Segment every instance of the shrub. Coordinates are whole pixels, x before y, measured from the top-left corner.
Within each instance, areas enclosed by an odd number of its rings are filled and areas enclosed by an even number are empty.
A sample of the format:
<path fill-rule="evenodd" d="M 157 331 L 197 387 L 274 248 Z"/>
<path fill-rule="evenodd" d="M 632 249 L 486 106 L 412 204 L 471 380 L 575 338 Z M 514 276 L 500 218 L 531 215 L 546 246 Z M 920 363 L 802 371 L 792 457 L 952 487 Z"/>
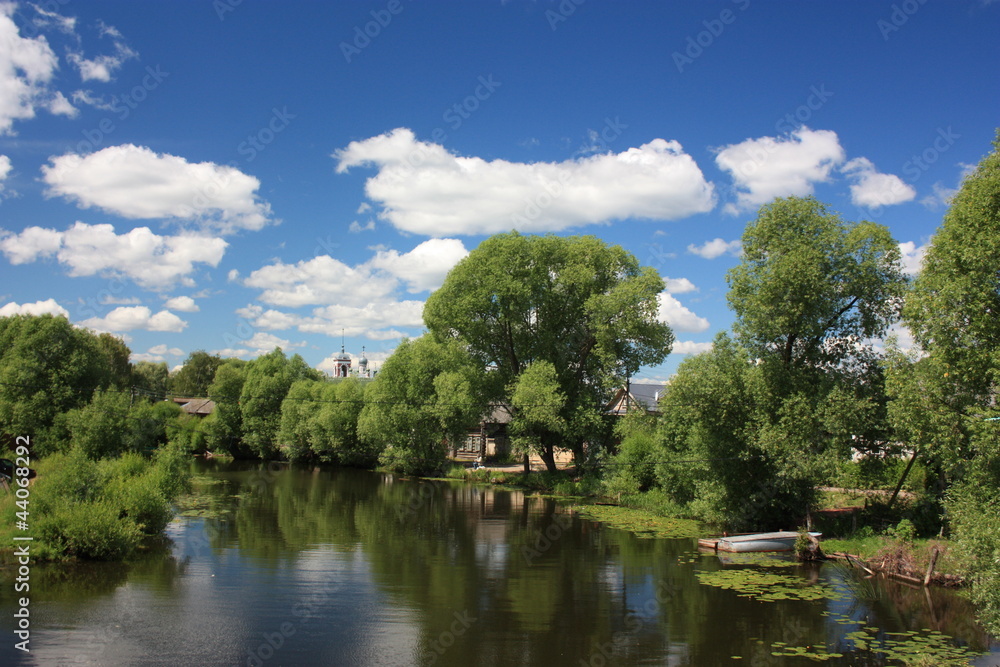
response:
<path fill-rule="evenodd" d="M 63 556 L 97 560 L 120 560 L 130 554 L 138 544 L 141 536 L 139 528 L 132 520 L 120 517 L 120 509 L 108 500 L 99 500 L 92 502 L 78 503 L 62 502 L 58 507 L 42 516 L 37 523 L 38 537 Z"/>

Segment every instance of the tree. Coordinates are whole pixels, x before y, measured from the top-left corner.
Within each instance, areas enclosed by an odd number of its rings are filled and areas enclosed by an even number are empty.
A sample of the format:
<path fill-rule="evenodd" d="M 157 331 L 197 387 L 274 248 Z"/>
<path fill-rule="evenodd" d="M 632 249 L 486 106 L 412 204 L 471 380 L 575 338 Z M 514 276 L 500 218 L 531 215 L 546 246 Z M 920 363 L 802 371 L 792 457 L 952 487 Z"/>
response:
<path fill-rule="evenodd" d="M 59 443 L 55 433 L 48 433 L 58 415 L 87 404 L 94 392 L 108 387 L 119 379 L 108 366 L 104 345 L 99 337 L 91 332 L 73 327 L 65 317 L 18 315 L 0 319 L 0 433 L 12 438 L 19 435 L 31 435 L 39 453 L 55 450 Z"/>
<path fill-rule="evenodd" d="M 992 153 L 983 158 L 975 170 L 964 179 L 928 249 L 920 272 L 906 301 L 904 319 L 923 349 L 941 361 L 953 381 L 959 381 L 988 400 L 1000 378 L 1000 274 L 997 269 L 997 257 L 1000 252 L 1000 130 Z"/>
<path fill-rule="evenodd" d="M 132 373 L 132 382 L 138 394 L 147 398 L 152 401 L 164 401 L 168 392 L 169 380 L 169 372 L 166 362 L 160 362 L 140 361 L 133 366 Z"/>
<path fill-rule="evenodd" d="M 97 341 L 102 353 L 106 369 L 109 374 L 109 383 L 121 389 L 127 389 L 131 384 L 133 367 L 130 361 L 131 351 L 122 339 L 109 333 L 102 333 L 97 336 Z"/>
<path fill-rule="evenodd" d="M 213 449 L 225 451 L 237 458 L 245 458 L 250 454 L 243 446 L 242 438 L 243 428 L 243 417 L 240 402 L 240 398 L 246 378 L 246 361 L 238 359 L 228 359 L 216 371 L 214 380 L 208 390 L 208 395 L 215 404 L 215 411 L 207 418 L 211 421 L 206 425 L 206 438 L 208 446 Z"/>
<path fill-rule="evenodd" d="M 975 171 L 965 177 L 931 242 L 904 309 L 904 320 L 928 356 L 912 364 L 900 363 L 893 374 L 893 414 L 896 425 L 938 469 L 938 492 L 943 492 L 946 511 L 960 554 L 964 555 L 974 598 L 983 605 L 983 617 L 993 631 L 1000 627 L 1000 521 L 996 499 L 1000 483 L 1000 415 L 997 405 L 1000 365 L 1000 278 L 996 257 L 1000 256 L 1000 129 L 991 152 L 980 161 Z"/>
<path fill-rule="evenodd" d="M 665 285 L 654 269 L 640 266 L 635 258 L 619 246 L 609 246 L 594 237 L 523 236 L 513 232 L 489 238 L 449 272 L 443 286 L 431 295 L 424 308 L 424 322 L 438 340 L 461 340 L 486 376 L 488 397 L 495 402 L 505 401 L 524 370 L 538 362 L 547 362 L 556 373 L 555 385 L 565 398 L 558 415 L 565 423 L 561 431 L 535 432 L 539 441 L 572 449 L 580 462 L 589 426 L 598 418 L 611 393 L 642 366 L 662 363 L 674 340 L 668 325 L 658 320 L 658 298 Z M 554 471 L 554 460 L 548 456 L 547 467 Z"/>
<path fill-rule="evenodd" d="M 174 395 L 186 397 L 202 397 L 207 394 L 216 372 L 223 362 L 222 358 L 217 355 L 211 355 L 203 350 L 198 350 L 189 354 L 184 364 L 171 379 L 171 391 Z"/>
<path fill-rule="evenodd" d="M 742 345 L 763 358 L 776 357 L 784 367 L 837 365 L 855 354 L 863 340 L 880 337 L 898 317 L 906 282 L 900 266 L 899 248 L 886 227 L 871 222 L 847 223 L 813 197 L 778 198 L 761 208 L 755 221 L 749 223 L 742 238 L 743 261 L 726 276 L 731 288 L 727 298 L 737 317 L 734 329 Z"/>
<path fill-rule="evenodd" d="M 281 419 L 281 406 L 294 382 L 301 379 L 318 380 L 321 376 L 319 372 L 309 367 L 299 354 L 287 358 L 280 347 L 247 363 L 245 380 L 240 393 L 240 407 L 242 418 L 242 437 L 245 444 L 259 457 L 266 460 L 278 454 L 278 435 Z"/>
<path fill-rule="evenodd" d="M 387 360 L 376 378 L 366 390 L 364 407 L 358 420 L 357 431 L 361 440 L 381 452 L 379 459 L 382 464 L 398 472 L 410 474 L 438 471 L 444 463 L 447 445 L 463 438 L 486 410 L 481 373 L 463 345 L 454 340 L 437 341 L 428 335 L 412 341 L 404 340 Z"/>

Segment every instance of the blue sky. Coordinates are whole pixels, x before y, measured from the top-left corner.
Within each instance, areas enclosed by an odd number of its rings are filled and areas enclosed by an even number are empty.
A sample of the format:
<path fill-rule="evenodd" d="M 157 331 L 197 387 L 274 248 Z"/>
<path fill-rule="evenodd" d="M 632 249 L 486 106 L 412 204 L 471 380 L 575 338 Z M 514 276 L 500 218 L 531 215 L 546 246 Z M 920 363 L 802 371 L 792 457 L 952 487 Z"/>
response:
<path fill-rule="evenodd" d="M 219 0 L 143 3 L 46 0 L 0 6 L 0 314 L 57 311 L 82 326 L 123 335 L 135 357 L 178 365 L 193 349 L 249 358 L 279 346 L 326 370 L 345 333 L 347 351 L 380 364 L 403 337 L 421 334 L 421 304 L 453 265 L 490 234 L 515 228 L 527 233 L 590 234 L 621 245 L 669 279 L 660 315 L 673 326 L 678 343 L 664 366 L 642 370 L 641 379 L 661 379 L 733 322 L 726 303 L 726 271 L 739 261 L 739 236 L 760 205 L 776 196 L 814 194 L 849 220 L 872 219 L 889 226 L 913 272 L 964 172 L 988 152 L 1000 119 L 1000 3 L 977 0 L 878 2 L 600 2 L 596 0 L 463 2 L 274 2 Z"/>

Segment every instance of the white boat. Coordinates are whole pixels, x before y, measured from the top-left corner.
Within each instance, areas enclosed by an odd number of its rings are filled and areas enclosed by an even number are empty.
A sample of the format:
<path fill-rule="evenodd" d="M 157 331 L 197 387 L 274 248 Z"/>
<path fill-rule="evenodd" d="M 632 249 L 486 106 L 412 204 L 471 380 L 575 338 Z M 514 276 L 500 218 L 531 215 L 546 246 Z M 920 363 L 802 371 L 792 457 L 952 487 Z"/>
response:
<path fill-rule="evenodd" d="M 716 549 L 720 551 L 743 553 L 744 552 L 772 552 L 793 550 L 800 533 L 789 531 L 779 531 L 777 532 L 752 534 L 718 538 Z M 812 532 L 808 535 L 819 538 L 823 533 Z"/>

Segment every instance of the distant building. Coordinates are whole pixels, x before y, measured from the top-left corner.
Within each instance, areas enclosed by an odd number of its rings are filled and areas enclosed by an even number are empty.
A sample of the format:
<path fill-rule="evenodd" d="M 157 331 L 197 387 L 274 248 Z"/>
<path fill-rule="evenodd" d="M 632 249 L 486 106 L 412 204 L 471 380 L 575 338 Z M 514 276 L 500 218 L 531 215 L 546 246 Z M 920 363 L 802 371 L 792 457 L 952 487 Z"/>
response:
<path fill-rule="evenodd" d="M 623 416 L 631 410 L 643 409 L 652 414 L 659 414 L 659 400 L 666 391 L 667 384 L 651 384 L 632 383 L 620 388 L 606 406 L 606 413 Z"/>
<path fill-rule="evenodd" d="M 206 417 L 214 411 L 215 406 L 215 402 L 207 398 L 198 398 L 176 397 L 172 400 L 178 404 L 185 413 L 194 415 L 200 417 Z"/>

